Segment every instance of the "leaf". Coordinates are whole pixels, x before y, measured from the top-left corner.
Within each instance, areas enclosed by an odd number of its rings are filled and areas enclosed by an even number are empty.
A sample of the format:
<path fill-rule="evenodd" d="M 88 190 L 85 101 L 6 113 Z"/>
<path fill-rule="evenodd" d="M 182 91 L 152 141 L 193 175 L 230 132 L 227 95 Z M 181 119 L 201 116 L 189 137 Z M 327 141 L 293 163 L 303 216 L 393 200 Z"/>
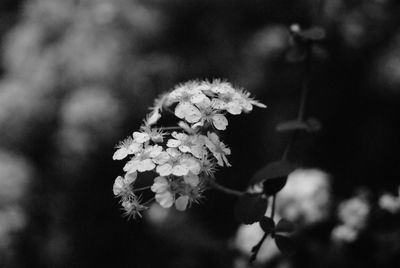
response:
<path fill-rule="evenodd" d="M 297 168 L 299 166 L 295 164 L 287 161 L 275 161 L 277 162 L 272 162 L 265 166 L 255 173 L 255 174 L 250 181 L 251 186 L 252 185 L 256 184 L 261 183 L 267 180 L 276 179 L 281 180 L 282 178 L 286 178 L 291 172 Z"/>
<path fill-rule="evenodd" d="M 280 132 L 284 132 L 301 130 L 309 132 L 314 132 L 319 131 L 321 127 L 321 123 L 315 118 L 311 117 L 306 120 L 307 121 L 297 120 L 291 120 L 279 123 L 276 127 L 276 131 Z"/>
<path fill-rule="evenodd" d="M 283 233 L 290 234 L 294 232 L 296 228 L 295 229 L 295 225 L 291 222 L 285 219 L 281 219 L 277 224 L 275 229 L 276 233 Z"/>
<path fill-rule="evenodd" d="M 289 121 L 283 122 L 278 124 L 276 127 L 276 131 L 281 132 L 291 131 L 300 130 L 304 130 L 308 131 L 308 125 L 306 122 L 298 120 L 291 120 Z"/>
<path fill-rule="evenodd" d="M 269 217 L 263 217 L 260 221 L 259 223 L 261 227 L 264 231 L 266 233 L 273 233 L 275 228 L 275 222 Z"/>
<path fill-rule="evenodd" d="M 245 224 L 251 224 L 260 220 L 265 214 L 268 204 L 268 199 L 264 197 L 260 194 L 254 194 L 246 193 L 240 197 L 236 205 L 234 210 L 235 216 L 239 221 Z"/>
<path fill-rule="evenodd" d="M 281 177 L 268 179 L 263 182 L 263 191 L 266 195 L 270 196 L 275 194 L 281 190 L 286 184 L 287 180 L 287 176 L 283 177 Z"/>
<path fill-rule="evenodd" d="M 292 239 L 289 237 L 282 235 L 280 235 L 276 234 L 275 238 L 275 242 L 278 248 L 281 252 L 283 254 L 287 256 L 290 256 L 294 254 L 295 252 L 295 245 Z"/>

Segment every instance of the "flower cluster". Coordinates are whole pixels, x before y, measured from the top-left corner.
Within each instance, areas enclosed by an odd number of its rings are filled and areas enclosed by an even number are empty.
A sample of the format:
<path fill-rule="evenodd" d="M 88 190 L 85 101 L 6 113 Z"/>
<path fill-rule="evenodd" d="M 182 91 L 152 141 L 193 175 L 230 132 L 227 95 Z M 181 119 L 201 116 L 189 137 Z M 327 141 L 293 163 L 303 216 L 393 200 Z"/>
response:
<path fill-rule="evenodd" d="M 217 167 L 230 166 L 227 156 L 231 155 L 231 150 L 221 141 L 217 131 L 224 131 L 228 125 L 227 114 L 238 115 L 244 112 L 250 112 L 254 106 L 265 108 L 266 106 L 250 97 L 249 93 L 241 89 L 236 89 L 229 83 L 215 80 L 211 82 L 205 81 L 201 82 L 192 81 L 179 85 L 171 91 L 160 96 L 155 102 L 139 131 L 135 132 L 119 144 L 113 156 L 114 161 L 129 158 L 123 169 L 126 175 L 117 177 L 114 184 L 114 195 L 120 197 L 123 208 L 126 214 L 133 217 L 139 214 L 153 198 L 141 204 L 141 197 L 137 195 L 138 190 L 149 189 L 156 194 L 154 198 L 164 209 L 175 205 L 176 209 L 183 211 L 192 203 L 200 201 L 208 179 L 213 179 Z M 153 185 L 135 190 L 135 184 L 138 174 L 149 171 L 156 173 Z M 173 113 L 179 120 L 176 126 L 170 127 L 158 127 L 154 126 L 160 121 L 163 110 Z"/>

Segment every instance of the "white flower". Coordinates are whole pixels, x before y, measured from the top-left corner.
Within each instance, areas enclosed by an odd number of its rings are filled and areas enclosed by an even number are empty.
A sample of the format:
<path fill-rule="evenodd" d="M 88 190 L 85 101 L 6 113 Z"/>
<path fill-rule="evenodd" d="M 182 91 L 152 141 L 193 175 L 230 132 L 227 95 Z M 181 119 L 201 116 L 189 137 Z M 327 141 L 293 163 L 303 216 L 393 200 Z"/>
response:
<path fill-rule="evenodd" d="M 341 221 L 346 225 L 354 229 L 358 230 L 362 230 L 366 226 L 367 222 L 370 212 L 370 206 L 365 198 L 358 196 L 352 198 L 344 201 L 339 205 L 338 210 L 338 216 Z"/>
<path fill-rule="evenodd" d="M 253 109 L 253 105 L 258 107 L 261 108 L 266 108 L 267 106 L 250 97 L 250 93 L 244 90 L 240 90 L 239 92 L 242 98 L 241 104 L 243 109 L 245 112 L 249 112 Z"/>
<path fill-rule="evenodd" d="M 195 187 L 199 185 L 200 181 L 199 177 L 197 175 L 189 173 L 190 174 L 185 175 L 183 178 L 184 182 L 189 185 L 193 187 Z"/>
<path fill-rule="evenodd" d="M 215 93 L 216 94 L 227 94 L 235 92 L 235 90 L 230 83 L 226 82 L 223 82 L 218 79 L 216 79 L 209 83 L 209 84 L 211 92 Z"/>
<path fill-rule="evenodd" d="M 161 176 L 167 176 L 172 174 L 176 175 L 179 174 L 179 170 L 175 168 L 178 164 L 181 156 L 182 155 L 177 149 L 173 148 L 169 148 L 165 151 L 169 154 L 165 157 L 161 163 L 157 166 L 156 171 Z"/>
<path fill-rule="evenodd" d="M 135 181 L 137 177 L 137 173 L 135 172 L 131 173 L 127 173 L 124 177 L 118 176 L 115 180 L 113 187 L 113 191 L 114 195 L 122 195 L 127 194 L 132 192 L 130 186 Z"/>
<path fill-rule="evenodd" d="M 176 139 L 169 139 L 167 143 L 167 146 L 171 148 L 179 148 L 180 151 L 184 153 L 190 153 L 194 155 L 195 157 L 200 158 L 204 155 L 204 140 L 197 135 L 189 135 L 182 133 L 181 133 L 174 132 L 170 135 Z"/>
<path fill-rule="evenodd" d="M 122 203 L 121 204 L 123 208 L 125 211 L 124 215 L 128 217 L 133 217 L 134 219 L 137 215 L 140 216 L 141 216 L 141 211 L 142 211 L 148 208 L 140 204 L 140 200 L 137 196 L 133 195 L 132 195 L 127 199 L 123 199 Z"/>
<path fill-rule="evenodd" d="M 180 166 L 182 166 L 183 173 L 182 176 L 185 175 L 186 175 L 190 172 L 196 175 L 198 175 L 199 174 L 201 170 L 201 166 L 198 160 L 195 158 L 191 156 L 186 154 L 185 156 L 184 154 L 180 160 Z"/>
<path fill-rule="evenodd" d="M 396 213 L 400 211 L 400 186 L 398 189 L 398 196 L 396 196 L 386 193 L 381 196 L 379 200 L 379 207 L 390 212 L 391 213 Z"/>
<path fill-rule="evenodd" d="M 158 203 L 164 208 L 168 208 L 172 206 L 174 202 L 174 196 L 170 191 L 169 183 L 167 179 L 163 176 L 159 176 L 154 179 L 154 182 L 152 186 L 151 185 L 151 190 L 156 193 L 155 198 Z"/>
<path fill-rule="evenodd" d="M 144 125 L 150 126 L 156 124 L 161 117 L 160 111 L 158 109 L 156 110 L 155 110 L 150 113 L 149 113 L 144 122 L 146 124 Z"/>
<path fill-rule="evenodd" d="M 217 160 L 218 165 L 223 166 L 224 162 L 227 167 L 231 166 L 226 156 L 231 154 L 231 150 L 227 147 L 225 145 L 223 142 L 220 142 L 218 135 L 212 132 L 208 132 L 206 137 L 205 138 L 205 142 L 206 146 L 211 152 Z"/>
<path fill-rule="evenodd" d="M 137 153 L 138 152 L 142 149 L 142 144 L 136 142 L 130 137 L 120 143 L 117 147 L 118 148 L 115 152 L 113 156 L 113 160 L 121 160 L 127 157 L 128 155 Z"/>
<path fill-rule="evenodd" d="M 155 143 L 162 143 L 165 135 L 167 134 L 165 133 L 164 133 L 162 129 L 154 128 L 149 127 L 151 126 L 144 124 L 146 125 L 141 126 L 141 130 L 149 136 L 149 139 Z"/>
<path fill-rule="evenodd" d="M 202 102 L 196 105 L 200 108 L 201 116 L 197 123 L 196 123 L 191 127 L 195 128 L 201 126 L 205 126 L 203 125 L 207 122 L 213 125 L 216 129 L 221 130 L 225 130 L 228 124 L 228 121 L 224 115 L 215 110 L 211 103 L 211 102 L 208 98 L 207 100 Z"/>
<path fill-rule="evenodd" d="M 129 161 L 124 167 L 124 171 L 129 172 L 133 172 L 138 171 L 140 172 L 149 171 L 155 168 L 156 166 L 152 158 L 156 158 L 160 155 L 162 151 L 162 147 L 158 145 L 153 145 L 155 146 L 148 146 Z"/>
<path fill-rule="evenodd" d="M 177 210 L 182 211 L 186 210 L 186 208 L 188 204 L 189 200 L 189 197 L 185 195 L 183 196 L 178 197 L 176 201 L 175 202 L 175 206 Z"/>
<path fill-rule="evenodd" d="M 175 109 L 175 115 L 179 118 L 184 119 L 190 123 L 195 123 L 201 118 L 201 114 L 197 107 L 193 104 L 199 103 L 209 98 L 199 89 L 195 87 L 199 84 L 195 82 L 189 82 L 182 85 L 172 91 L 169 95 L 169 101 L 173 103 L 175 102 L 179 102 Z"/>
<path fill-rule="evenodd" d="M 140 143 L 144 143 L 150 140 L 150 135 L 148 133 L 142 132 L 134 132 L 132 135 L 134 139 L 135 142 Z"/>

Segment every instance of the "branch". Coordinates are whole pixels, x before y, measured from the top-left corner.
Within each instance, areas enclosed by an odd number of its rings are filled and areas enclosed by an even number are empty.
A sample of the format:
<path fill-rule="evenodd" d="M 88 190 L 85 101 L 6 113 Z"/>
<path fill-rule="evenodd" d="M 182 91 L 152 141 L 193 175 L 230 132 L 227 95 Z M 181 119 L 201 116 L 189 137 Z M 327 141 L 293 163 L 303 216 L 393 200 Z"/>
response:
<path fill-rule="evenodd" d="M 214 179 L 210 179 L 209 178 L 208 183 L 210 187 L 225 193 L 228 194 L 240 197 L 241 196 L 246 192 L 244 192 L 233 189 L 227 187 L 217 183 Z"/>
<path fill-rule="evenodd" d="M 255 260 L 260 249 L 265 240 L 268 236 L 271 233 L 264 232 L 264 234 L 260 241 L 255 245 L 252 249 L 253 254 L 251 256 L 249 262 L 251 263 Z M 274 219 L 276 202 L 276 194 L 272 196 L 272 201 L 270 217 L 272 220 Z"/>

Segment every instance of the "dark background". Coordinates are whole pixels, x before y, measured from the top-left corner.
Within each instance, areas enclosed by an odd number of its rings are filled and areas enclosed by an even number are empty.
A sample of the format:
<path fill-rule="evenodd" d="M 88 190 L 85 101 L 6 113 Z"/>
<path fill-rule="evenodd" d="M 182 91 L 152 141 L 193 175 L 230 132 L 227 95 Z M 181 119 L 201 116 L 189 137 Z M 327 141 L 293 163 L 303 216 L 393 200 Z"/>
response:
<path fill-rule="evenodd" d="M 130 0 L 44 0 L 0 1 L 0 38 L 2 50 L 0 92 L 0 190 L 0 240 L 0 266 L 9 267 L 91 267 L 101 265 L 107 267 L 230 267 L 234 253 L 225 249 L 238 225 L 233 216 L 234 198 L 212 191 L 207 192 L 205 201 L 176 218 L 167 229 L 155 227 L 148 220 L 128 221 L 122 217 L 117 200 L 111 195 L 114 178 L 121 173 L 122 164 L 111 160 L 115 144 L 137 129 L 156 96 L 177 84 L 192 79 L 222 78 L 248 90 L 269 107 L 238 117 L 230 117 L 228 130 L 223 135 L 233 152 L 230 158 L 233 167 L 216 174 L 220 183 L 238 189 L 244 189 L 253 173 L 267 163 L 279 158 L 290 136 L 274 131 L 277 123 L 296 117 L 304 73 L 304 62 L 289 62 L 286 57 L 291 45 L 288 27 L 295 22 L 304 28 L 316 25 L 326 28 L 326 38 L 313 49 L 309 96 L 305 115 L 317 118 L 322 124 L 321 131 L 308 135 L 300 135 L 293 145 L 289 158 L 307 167 L 317 167 L 332 175 L 334 194 L 339 199 L 349 196 L 359 187 L 364 187 L 377 195 L 387 190 L 394 193 L 399 183 L 398 171 L 400 95 L 400 5 L 395 0 L 341 1 L 205 0 L 136 1 Z M 184 220 L 186 228 L 176 228 Z"/>

